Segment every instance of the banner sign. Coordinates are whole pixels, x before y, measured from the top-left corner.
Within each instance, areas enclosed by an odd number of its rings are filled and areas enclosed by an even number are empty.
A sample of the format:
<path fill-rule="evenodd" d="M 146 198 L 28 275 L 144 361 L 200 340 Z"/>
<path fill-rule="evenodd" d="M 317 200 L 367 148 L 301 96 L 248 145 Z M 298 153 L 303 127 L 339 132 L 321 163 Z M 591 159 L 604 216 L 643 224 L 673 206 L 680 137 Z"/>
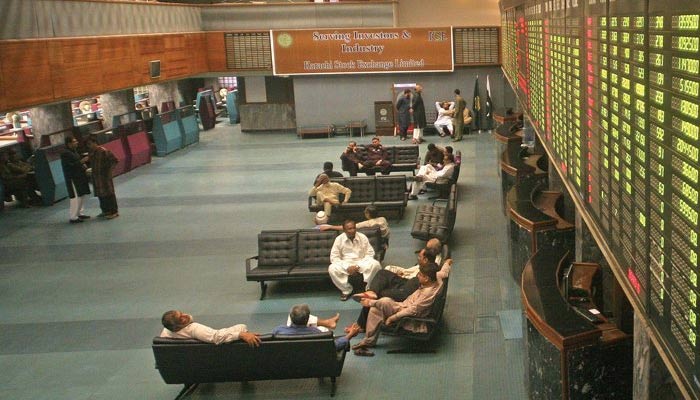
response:
<path fill-rule="evenodd" d="M 452 27 L 435 28 L 367 28 L 343 29 L 270 30 L 274 75 L 339 74 L 346 73 L 440 72 L 449 72 L 454 71 Z"/>

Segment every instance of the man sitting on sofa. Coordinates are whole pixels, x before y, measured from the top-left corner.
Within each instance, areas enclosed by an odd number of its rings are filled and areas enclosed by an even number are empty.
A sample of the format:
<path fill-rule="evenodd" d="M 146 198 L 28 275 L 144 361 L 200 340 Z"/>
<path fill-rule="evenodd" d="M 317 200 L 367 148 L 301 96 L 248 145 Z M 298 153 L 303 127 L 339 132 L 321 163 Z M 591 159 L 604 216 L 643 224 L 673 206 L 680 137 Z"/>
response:
<path fill-rule="evenodd" d="M 359 300 L 363 298 L 377 299 L 383 297 L 389 297 L 397 301 L 402 301 L 419 288 L 420 284 L 417 278 L 420 266 L 433 262 L 442 267 L 438 274 L 438 281 L 448 277 L 452 263 L 451 259 L 442 260 L 440 253 L 442 249 L 442 245 L 438 238 L 433 238 L 426 243 L 426 247 L 417 252 L 417 263 L 414 267 L 404 268 L 398 266 L 390 265 L 379 271 L 370 284 L 367 291 L 353 296 Z"/>
<path fill-rule="evenodd" d="M 340 172 L 333 170 L 334 166 L 332 162 L 328 161 L 326 161 L 323 165 L 323 171 L 317 175 L 314 182 L 316 182 L 321 174 L 325 174 L 330 178 L 341 178 L 345 176 Z"/>
<path fill-rule="evenodd" d="M 438 239 L 431 239 L 426 243 L 426 247 L 418 252 L 418 263 L 414 267 L 406 268 L 395 266 L 388 266 L 384 269 L 378 272 L 368 287 L 368 291 L 353 296 L 354 299 L 360 302 L 364 299 L 375 299 L 387 297 L 399 302 L 405 300 L 421 286 L 417 275 L 421 266 L 435 262 L 438 266 L 441 264 L 442 258 L 440 254 L 442 245 Z M 365 330 L 369 312 L 369 308 L 363 307 L 355 323 L 345 328 L 346 332 L 358 326 L 361 332 Z M 448 258 L 442 263 L 442 267 L 437 274 L 437 281 L 441 284 L 444 279 L 448 278 L 451 271 L 452 264 L 452 260 Z"/>
<path fill-rule="evenodd" d="M 363 233 L 357 232 L 355 222 L 351 220 L 346 220 L 343 224 L 343 233 L 337 236 L 331 250 L 330 257 L 329 274 L 333 282 L 341 290 L 341 301 L 346 301 L 352 293 L 353 288 L 349 281 L 349 275 L 362 274 L 364 282 L 369 284 L 381 267 L 380 263 L 374 258 L 375 252 L 367 237 Z"/>
<path fill-rule="evenodd" d="M 246 324 L 238 324 L 230 327 L 217 330 L 201 324 L 194 322 L 192 316 L 177 310 L 171 310 L 164 313 L 162 317 L 162 323 L 164 327 L 159 337 L 179 339 L 195 339 L 204 342 L 218 345 L 222 343 L 226 343 L 238 340 L 242 340 L 252 347 L 258 347 L 261 342 L 259 335 L 248 331 Z"/>
<path fill-rule="evenodd" d="M 388 175 L 390 172 L 392 164 L 388 159 L 388 153 L 381 143 L 380 138 L 375 136 L 371 141 L 371 144 L 367 146 L 367 152 L 366 161 L 363 170 L 368 175 L 375 175 L 375 168 L 380 169 L 383 175 Z"/>
<path fill-rule="evenodd" d="M 434 263 L 429 263 L 420 267 L 418 277 L 421 287 L 402 302 L 398 302 L 392 299 L 385 297 L 378 300 L 363 299 L 361 303 L 364 307 L 369 307 L 370 311 L 367 322 L 365 338 L 352 347 L 356 355 L 363 356 L 370 356 L 375 355 L 367 349 L 375 346 L 379 336 L 379 330 L 382 324 L 391 325 L 404 316 L 421 317 L 428 315 L 436 297 L 440 291 L 441 285 L 437 280 L 438 266 Z M 407 325 L 403 328 L 412 330 L 421 328 Z"/>
<path fill-rule="evenodd" d="M 415 177 L 409 198 L 409 200 L 417 200 L 417 196 L 424 187 L 426 182 L 436 182 L 450 179 L 453 175 L 455 166 L 454 161 L 454 155 L 450 154 L 446 154 L 444 158 L 442 169 L 438 169 L 438 166 L 433 163 L 428 164 L 421 167 Z"/>
<path fill-rule="evenodd" d="M 347 147 L 341 155 L 340 158 L 342 162 L 344 168 L 348 170 L 350 176 L 357 176 L 358 171 L 362 169 L 365 161 L 358 151 L 357 144 L 355 141 L 350 141 Z"/>
<path fill-rule="evenodd" d="M 309 196 L 315 196 L 318 204 L 323 204 L 325 215 L 330 217 L 332 212 L 332 206 L 341 204 L 338 196 L 340 193 L 344 194 L 344 199 L 343 203 L 347 203 L 352 193 L 351 189 L 347 188 L 340 184 L 335 182 L 331 182 L 327 174 L 320 174 L 317 179 L 314 186 L 309 192 Z"/>
<path fill-rule="evenodd" d="M 292 324 L 282 325 L 275 328 L 272 332 L 273 335 L 306 335 L 320 333 L 325 331 L 315 326 L 309 324 L 309 319 L 311 314 L 309 306 L 306 304 L 300 304 L 292 307 L 290 311 L 289 318 Z M 351 339 L 359 333 L 359 327 L 349 330 L 344 337 L 339 337 L 335 339 L 336 350 L 341 350 L 348 347 Z"/>

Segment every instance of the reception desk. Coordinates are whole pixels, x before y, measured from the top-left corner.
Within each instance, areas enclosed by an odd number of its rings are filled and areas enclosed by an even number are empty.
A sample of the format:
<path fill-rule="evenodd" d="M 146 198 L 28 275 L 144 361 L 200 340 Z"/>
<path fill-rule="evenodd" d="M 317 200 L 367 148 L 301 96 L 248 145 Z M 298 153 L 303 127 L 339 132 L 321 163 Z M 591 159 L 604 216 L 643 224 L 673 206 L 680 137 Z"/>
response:
<path fill-rule="evenodd" d="M 561 248 L 546 248 L 535 253 L 526 264 L 522 274 L 521 293 L 527 319 L 526 339 L 528 394 L 530 399 L 632 399 L 632 360 L 633 348 L 632 337 L 619 330 L 615 325 L 602 316 L 593 323 L 577 312 L 563 297 L 559 282 L 564 268 L 569 266 L 571 253 Z"/>

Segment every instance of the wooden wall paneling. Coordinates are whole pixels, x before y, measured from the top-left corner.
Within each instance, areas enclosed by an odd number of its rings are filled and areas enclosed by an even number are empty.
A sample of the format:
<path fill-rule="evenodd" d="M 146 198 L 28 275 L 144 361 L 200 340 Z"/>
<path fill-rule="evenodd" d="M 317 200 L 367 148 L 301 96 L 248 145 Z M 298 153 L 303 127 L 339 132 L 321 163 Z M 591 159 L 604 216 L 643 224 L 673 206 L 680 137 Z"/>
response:
<path fill-rule="evenodd" d="M 186 47 L 188 50 L 189 58 L 188 63 L 191 69 L 191 73 L 204 73 L 209 71 L 207 59 L 207 38 L 205 33 L 186 34 Z"/>
<path fill-rule="evenodd" d="M 227 71 L 226 64 L 226 53 L 224 36 L 224 32 L 220 31 L 215 32 L 206 32 L 206 40 L 208 67 L 209 72 L 220 72 Z"/>
<path fill-rule="evenodd" d="M 162 59 L 164 60 L 161 64 L 161 71 L 165 71 L 165 78 L 170 79 L 187 76 L 189 72 L 189 62 L 190 52 L 186 45 L 186 39 L 184 34 L 173 34 L 165 37 L 164 40 L 164 53 Z"/>
<path fill-rule="evenodd" d="M 48 45 L 46 41 L 5 41 L 0 43 L 0 52 L 3 60 L 2 65 L 3 98 L 5 102 L 5 109 L 17 109 L 24 106 L 53 102 L 54 97 L 53 89 L 50 83 L 52 79 L 49 57 Z"/>
<path fill-rule="evenodd" d="M 104 89 L 103 92 L 107 92 L 133 86 L 137 79 L 135 71 L 134 60 L 134 38 L 126 36 L 112 37 L 105 38 L 100 41 L 100 54 L 102 62 L 101 70 L 102 76 L 101 82 Z"/>
<path fill-rule="evenodd" d="M 137 43 L 135 63 L 135 69 L 140 84 L 148 84 L 167 79 L 167 77 L 164 73 L 164 67 L 167 67 L 163 64 L 164 44 L 164 35 L 144 35 L 142 36 L 137 36 Z M 150 76 L 149 62 L 153 60 L 161 60 L 161 78 L 157 79 L 151 79 Z"/>
<path fill-rule="evenodd" d="M 55 98 L 68 99 L 85 96 L 86 94 L 93 95 L 102 93 L 102 78 L 99 39 L 93 38 L 77 38 L 71 39 L 49 40 L 49 51 L 52 56 L 50 60 Z"/>

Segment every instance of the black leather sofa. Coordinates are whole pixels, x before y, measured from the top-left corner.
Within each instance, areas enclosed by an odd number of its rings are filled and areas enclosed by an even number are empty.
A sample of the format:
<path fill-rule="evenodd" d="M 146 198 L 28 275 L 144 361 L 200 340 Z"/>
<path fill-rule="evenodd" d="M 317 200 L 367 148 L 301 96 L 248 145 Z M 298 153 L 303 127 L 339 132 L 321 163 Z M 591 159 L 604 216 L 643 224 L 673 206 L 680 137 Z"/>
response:
<path fill-rule="evenodd" d="M 419 145 L 397 145 L 395 146 L 383 146 L 387 151 L 388 155 L 387 160 L 391 162 L 392 164 L 390 172 L 402 172 L 400 171 L 411 172 L 415 175 L 415 170 L 420 167 L 420 162 Z M 366 149 L 366 145 L 358 145 L 357 148 L 360 159 L 365 159 L 367 151 Z M 350 162 L 342 157 L 341 156 L 342 165 L 342 169 L 348 172 L 352 170 Z M 373 168 L 367 171 L 363 170 L 359 172 L 365 172 L 369 175 L 375 174 L 381 170 L 378 168 Z"/>
<path fill-rule="evenodd" d="M 260 281 L 261 291 L 260 300 L 264 299 L 267 287 L 266 281 L 295 280 L 303 280 L 323 278 L 329 278 L 328 269 L 330 262 L 330 252 L 339 231 L 321 231 L 313 229 L 303 229 L 301 230 L 280 230 L 262 231 L 258 236 L 258 255 L 246 259 L 246 281 Z M 358 231 L 366 235 L 375 251 L 375 258 L 381 261 L 383 249 L 381 233 L 378 227 L 358 229 Z"/>
<path fill-rule="evenodd" d="M 152 345 L 156 367 L 166 384 L 185 384 L 176 399 L 182 398 L 193 391 L 199 383 L 237 382 L 263 380 L 273 380 L 329 377 L 332 383 L 331 396 L 335 394 L 337 377 L 341 374 L 348 348 L 336 351 L 332 331 L 318 334 L 300 336 L 272 335 L 262 335 L 262 342 L 258 348 L 252 347 L 241 341 L 217 345 L 191 340 L 154 337 Z"/>
<path fill-rule="evenodd" d="M 418 207 L 411 232 L 411 236 L 420 240 L 428 240 L 432 238 L 437 238 L 443 243 L 448 243 L 450 237 L 454 227 L 456 219 L 457 193 L 457 185 L 453 184 L 449 191 L 449 195 L 447 199 L 437 199 L 431 204 L 422 205 Z"/>
<path fill-rule="evenodd" d="M 377 207 L 379 213 L 390 212 L 396 212 L 399 218 L 402 218 L 407 205 L 408 197 L 406 190 L 406 175 L 384 176 L 378 176 L 334 178 L 332 180 L 352 190 L 350 201 L 346 204 L 341 204 L 333 207 L 332 217 L 336 220 L 343 218 L 361 216 L 366 206 L 373 205 Z M 308 196 L 308 211 L 316 212 L 324 210 L 323 204 L 317 204 L 315 196 Z M 341 200 L 345 197 L 341 193 Z"/>

